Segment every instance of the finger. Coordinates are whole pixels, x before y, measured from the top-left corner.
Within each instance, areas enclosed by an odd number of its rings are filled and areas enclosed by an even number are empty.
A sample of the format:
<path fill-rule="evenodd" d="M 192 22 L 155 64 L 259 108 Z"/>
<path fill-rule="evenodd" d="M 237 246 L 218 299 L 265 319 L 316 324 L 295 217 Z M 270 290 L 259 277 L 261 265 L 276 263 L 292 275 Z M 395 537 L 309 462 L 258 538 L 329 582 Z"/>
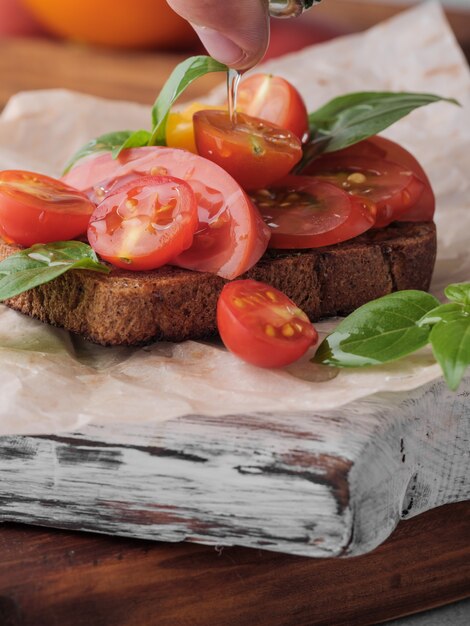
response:
<path fill-rule="evenodd" d="M 167 0 L 173 9 L 192 24 L 209 54 L 221 62 L 238 69 L 246 69 L 253 66 L 264 56 L 269 40 L 269 25 L 268 4 L 267 0 L 241 0 L 225 2 L 220 0 Z"/>

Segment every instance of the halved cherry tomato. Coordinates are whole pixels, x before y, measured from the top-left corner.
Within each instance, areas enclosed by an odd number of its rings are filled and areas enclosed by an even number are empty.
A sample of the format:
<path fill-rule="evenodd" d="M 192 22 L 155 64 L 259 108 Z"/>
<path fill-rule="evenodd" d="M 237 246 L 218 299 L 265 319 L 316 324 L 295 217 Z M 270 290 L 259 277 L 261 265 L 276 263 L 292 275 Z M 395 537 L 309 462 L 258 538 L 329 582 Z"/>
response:
<path fill-rule="evenodd" d="M 399 221 L 432 221 L 435 210 L 435 197 L 429 180 L 425 172 L 420 164 L 412 154 L 400 145 L 384 137 L 378 136 L 373 136 L 346 149 L 336 152 L 335 155 L 347 157 L 358 156 L 376 159 L 381 159 L 394 162 L 404 167 L 414 173 L 424 185 L 423 190 L 418 200 L 413 206 L 409 206 L 403 214 L 399 217 Z"/>
<path fill-rule="evenodd" d="M 286 366 L 301 357 L 318 339 L 318 335 L 305 313 L 294 304 L 285 294 L 266 284 L 252 280 L 240 280 L 231 282 L 225 285 L 219 298 L 217 308 L 217 322 L 220 336 L 226 347 L 242 359 L 257 366 L 274 368 Z"/>
<path fill-rule="evenodd" d="M 197 154 L 197 150 L 194 135 L 193 114 L 201 110 L 223 110 L 224 106 L 215 106 L 199 103 L 192 103 L 184 109 L 179 111 L 171 111 L 168 117 L 166 128 L 166 142 L 167 146 L 176 148 L 185 149 Z"/>
<path fill-rule="evenodd" d="M 172 260 L 172 264 L 194 270 L 212 272 L 229 279 L 235 278 L 253 266 L 265 252 L 270 234 L 259 213 L 235 180 L 221 168 L 206 159 L 182 150 L 160 147 L 142 147 L 123 151 L 116 160 L 108 153 L 100 153 L 81 160 L 63 179 L 86 192 L 93 200 L 102 199 L 114 189 L 139 175 L 168 175 L 183 179 L 190 185 L 196 195 L 199 223 L 191 248 Z"/>
<path fill-rule="evenodd" d="M 196 197 L 190 186 L 183 180 L 166 176 L 147 176 L 134 179 L 107 196 L 96 209 L 91 217 L 87 235 L 91 246 L 103 258 L 118 267 L 131 270 L 150 270 L 160 267 L 191 246 L 198 222 Z"/>
<path fill-rule="evenodd" d="M 0 236 L 8 242 L 28 247 L 35 244 L 72 239 L 86 232 L 89 220 L 95 206 L 85 194 L 60 181 L 41 174 L 26 171 L 6 170 L 0 173 Z"/>
<path fill-rule="evenodd" d="M 201 111 L 194 114 L 193 118 L 196 143 L 199 154 L 221 166 L 235 178 L 244 189 L 254 189 L 267 186 L 285 176 L 302 157 L 302 149 L 299 139 L 291 132 L 257 118 L 238 112 L 235 123 L 231 121 L 228 113 L 223 111 Z"/>
<path fill-rule="evenodd" d="M 374 204 L 350 195 L 328 182 L 320 182 L 309 176 L 296 176 L 290 175 L 273 187 L 253 192 L 252 198 L 272 232 L 269 247 L 285 249 L 297 249 L 321 247 L 338 243 L 355 237 L 374 226 L 376 209 Z"/>
<path fill-rule="evenodd" d="M 375 228 L 383 227 L 401 218 L 409 208 L 415 206 L 424 190 L 424 184 L 413 172 L 394 162 L 353 155 L 347 156 L 340 156 L 331 153 L 313 162 L 309 170 L 316 180 L 321 180 L 332 183 L 341 189 L 357 197 L 365 198 L 376 205 L 377 211 Z"/>
<path fill-rule="evenodd" d="M 306 106 L 300 94 L 295 87 L 282 77 L 259 73 L 242 80 L 238 89 L 237 110 L 253 117 L 259 118 L 275 124 L 292 132 L 301 140 L 308 129 L 308 116 Z"/>

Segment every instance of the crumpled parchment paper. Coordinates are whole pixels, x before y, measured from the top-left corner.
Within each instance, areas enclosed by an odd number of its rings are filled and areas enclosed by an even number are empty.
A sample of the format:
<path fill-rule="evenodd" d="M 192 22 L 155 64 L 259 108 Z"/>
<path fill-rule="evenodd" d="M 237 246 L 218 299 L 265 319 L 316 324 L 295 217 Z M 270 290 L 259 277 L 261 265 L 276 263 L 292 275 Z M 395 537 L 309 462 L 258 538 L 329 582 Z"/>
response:
<path fill-rule="evenodd" d="M 339 371 L 310 364 L 307 357 L 285 370 L 267 371 L 243 363 L 224 350 L 220 344 L 188 341 L 182 344 L 157 344 L 139 349 L 99 347 L 25 317 L 0 305 L 0 434 L 50 433 L 78 429 L 89 423 L 161 421 L 187 414 L 223 415 L 232 413 L 321 411 L 331 409 L 376 392 L 410 390 L 438 378 L 441 372 L 427 349 L 398 362 L 368 369 Z M 470 73 L 439 5 L 428 2 L 366 32 L 319 45 L 265 64 L 262 69 L 287 77 L 303 93 L 310 111 L 335 95 L 358 90 L 426 91 L 459 99 L 463 109 L 442 102 L 417 111 L 384 133 L 412 151 L 428 171 L 438 199 L 437 222 L 439 237 L 438 259 L 432 291 L 440 296 L 446 283 L 470 279 Z M 131 103 L 110 101 L 61 90 L 23 92 L 12 98 L 0 117 L 0 169 L 20 168 L 58 175 L 67 159 L 82 144 L 99 134 L 118 129 L 148 127 L 149 108 Z M 322 336 L 334 327 L 334 319 L 317 325 Z"/>

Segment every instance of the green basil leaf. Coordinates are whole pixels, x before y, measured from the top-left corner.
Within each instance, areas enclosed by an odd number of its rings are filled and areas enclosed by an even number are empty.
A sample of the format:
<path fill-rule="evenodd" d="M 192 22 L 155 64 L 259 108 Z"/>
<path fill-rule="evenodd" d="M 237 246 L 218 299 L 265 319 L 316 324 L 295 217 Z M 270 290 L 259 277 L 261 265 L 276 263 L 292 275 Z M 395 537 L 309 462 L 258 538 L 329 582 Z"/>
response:
<path fill-rule="evenodd" d="M 445 294 L 448 299 L 452 301 L 459 302 L 464 303 L 462 304 L 470 305 L 470 283 L 460 283 L 448 285 L 445 290 Z"/>
<path fill-rule="evenodd" d="M 444 101 L 459 105 L 455 99 L 445 98 L 431 94 L 398 92 L 355 92 L 335 98 L 309 115 L 309 123 L 311 139 L 304 148 L 304 158 L 295 171 L 299 171 L 318 155 L 325 152 L 333 152 L 348 147 L 382 131 L 417 108 L 439 101 Z"/>
<path fill-rule="evenodd" d="M 13 297 L 23 292 L 50 281 L 71 269 L 84 269 L 106 273 L 110 271 L 108 267 L 100 262 L 92 248 L 87 244 L 77 241 L 38 244 L 9 256 L 0 263 L 0 301 Z"/>
<path fill-rule="evenodd" d="M 319 347 L 313 359 L 314 362 L 341 367 L 354 367 L 372 365 L 393 361 L 411 353 L 424 346 L 428 341 L 430 330 L 428 326 L 419 327 L 417 323 L 425 313 L 439 306 L 439 301 L 431 295 L 421 291 L 409 290 L 396 292 L 370 302 L 360 307 L 339 324 L 335 331 L 326 338 Z"/>
<path fill-rule="evenodd" d="M 417 322 L 418 326 L 430 325 L 432 326 L 442 321 L 448 322 L 465 318 L 470 316 L 470 307 L 467 307 L 459 303 L 454 302 L 443 304 L 428 312 Z"/>
<path fill-rule="evenodd" d="M 112 156 L 114 159 L 118 157 L 122 150 L 132 148 L 147 146 L 151 137 L 151 132 L 144 130 L 139 130 L 132 133 L 121 145 L 117 147 L 112 150 Z"/>
<path fill-rule="evenodd" d="M 165 145 L 166 133 L 166 123 L 171 107 L 178 98 L 191 83 L 198 78 L 208 73 L 228 70 L 227 66 L 208 56 L 201 55 L 192 57 L 182 62 L 176 67 L 163 87 L 152 108 L 152 114 L 153 130 L 148 145 Z"/>
<path fill-rule="evenodd" d="M 103 151 L 113 151 L 121 147 L 134 133 L 133 131 L 117 131 L 102 135 L 92 140 L 80 148 L 70 159 L 67 163 L 62 174 L 63 175 L 67 173 L 75 164 L 78 161 L 86 156 Z"/>
<path fill-rule="evenodd" d="M 434 355 L 441 367 L 448 386 L 453 390 L 457 389 L 467 368 L 470 364 L 470 315 L 464 319 L 457 319 L 449 322 L 441 321 L 433 327 L 430 335 L 430 339 Z"/>

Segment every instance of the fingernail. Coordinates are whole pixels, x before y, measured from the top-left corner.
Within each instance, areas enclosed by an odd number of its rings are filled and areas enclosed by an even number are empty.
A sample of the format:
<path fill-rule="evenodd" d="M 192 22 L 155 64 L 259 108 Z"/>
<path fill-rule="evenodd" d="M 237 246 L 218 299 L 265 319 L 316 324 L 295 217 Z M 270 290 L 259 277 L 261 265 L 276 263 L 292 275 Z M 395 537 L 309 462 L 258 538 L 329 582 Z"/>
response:
<path fill-rule="evenodd" d="M 193 26 L 209 54 L 220 62 L 230 66 L 236 66 L 244 60 L 246 55 L 242 49 L 237 44 L 221 33 L 208 27 L 193 25 Z"/>

